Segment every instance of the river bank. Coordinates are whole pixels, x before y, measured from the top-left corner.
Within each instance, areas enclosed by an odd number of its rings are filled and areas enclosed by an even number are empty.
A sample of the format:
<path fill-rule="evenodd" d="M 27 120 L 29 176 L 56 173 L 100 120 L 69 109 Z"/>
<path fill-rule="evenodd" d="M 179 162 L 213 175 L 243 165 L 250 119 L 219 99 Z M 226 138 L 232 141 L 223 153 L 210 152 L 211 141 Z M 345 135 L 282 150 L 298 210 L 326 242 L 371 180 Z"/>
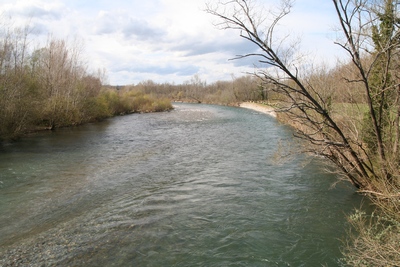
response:
<path fill-rule="evenodd" d="M 244 102 L 239 104 L 239 107 L 254 110 L 263 113 L 267 114 L 275 118 L 277 117 L 277 115 L 274 108 L 273 107 L 258 103 L 252 102 Z"/>

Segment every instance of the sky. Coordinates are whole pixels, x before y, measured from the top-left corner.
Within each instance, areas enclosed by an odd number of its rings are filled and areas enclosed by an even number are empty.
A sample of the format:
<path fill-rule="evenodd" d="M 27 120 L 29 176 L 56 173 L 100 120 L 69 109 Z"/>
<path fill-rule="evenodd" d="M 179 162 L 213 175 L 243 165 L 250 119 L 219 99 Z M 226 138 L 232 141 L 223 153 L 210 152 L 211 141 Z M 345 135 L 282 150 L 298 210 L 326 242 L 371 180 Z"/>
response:
<path fill-rule="evenodd" d="M 84 55 L 88 68 L 94 72 L 98 69 L 106 69 L 108 84 L 117 85 L 137 84 L 142 81 L 151 80 L 158 83 L 168 83 L 181 84 L 189 81 L 195 76 L 208 83 L 220 80 L 231 80 L 254 71 L 254 66 L 257 62 L 256 58 L 230 60 L 238 55 L 254 52 L 255 46 L 239 36 L 239 31 L 218 29 L 215 25 L 217 18 L 205 12 L 206 2 L 216 3 L 218 0 L 0 0 L 0 13 L 6 18 L 10 18 L 16 26 L 28 25 L 33 30 L 29 38 L 44 45 L 49 36 L 67 40 L 80 39 L 84 46 Z M 284 35 L 289 34 L 293 40 L 300 40 L 301 51 L 312 61 L 332 64 L 340 54 L 338 46 L 334 45 L 334 27 L 337 23 L 332 2 L 317 0 L 296 0 L 292 12 L 281 23 L 279 30 Z M 258 0 L 266 9 L 276 6 L 277 0 Z"/>

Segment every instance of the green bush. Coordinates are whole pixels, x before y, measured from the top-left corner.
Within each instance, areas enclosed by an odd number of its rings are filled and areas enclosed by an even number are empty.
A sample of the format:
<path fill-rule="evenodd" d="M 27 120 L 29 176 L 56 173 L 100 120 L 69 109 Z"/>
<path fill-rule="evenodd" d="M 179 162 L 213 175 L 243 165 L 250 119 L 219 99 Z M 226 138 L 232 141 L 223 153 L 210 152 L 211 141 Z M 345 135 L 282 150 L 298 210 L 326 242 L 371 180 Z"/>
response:
<path fill-rule="evenodd" d="M 153 111 L 155 112 L 159 112 L 171 110 L 173 109 L 173 107 L 171 103 L 168 99 L 164 98 L 156 100 L 155 100 L 153 104 Z"/>
<path fill-rule="evenodd" d="M 400 266 L 400 225 L 399 220 L 383 213 L 379 207 L 375 212 L 369 215 L 362 211 L 358 210 L 352 215 L 349 217 L 349 221 L 352 226 L 353 232 L 349 233 L 349 241 L 347 241 L 345 249 L 343 253 L 345 257 L 344 262 L 350 266 L 372 266 L 376 267 L 381 266 Z"/>

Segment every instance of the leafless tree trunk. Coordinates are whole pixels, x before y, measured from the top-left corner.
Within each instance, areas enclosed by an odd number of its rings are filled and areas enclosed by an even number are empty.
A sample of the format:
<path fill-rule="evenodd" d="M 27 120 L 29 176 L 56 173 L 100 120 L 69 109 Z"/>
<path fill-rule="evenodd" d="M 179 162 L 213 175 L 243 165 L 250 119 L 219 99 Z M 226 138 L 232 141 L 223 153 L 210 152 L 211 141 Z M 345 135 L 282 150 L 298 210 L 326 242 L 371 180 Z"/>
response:
<path fill-rule="evenodd" d="M 324 93 L 323 88 L 319 88 L 320 84 L 315 84 L 311 74 L 313 70 L 305 68 L 295 42 L 291 44 L 287 36 L 276 37 L 281 33 L 277 31 L 281 21 L 291 12 L 293 0 L 282 0 L 278 10 L 268 12 L 260 6 L 258 2 L 250 0 L 233 0 L 231 1 L 220 1 L 216 5 L 208 4 L 206 11 L 219 19 L 217 26 L 223 29 L 239 30 L 241 37 L 256 45 L 260 52 L 251 53 L 237 56 L 238 59 L 245 57 L 254 56 L 258 58 L 259 63 L 264 64 L 265 69 L 259 69 L 255 74 L 267 84 L 272 85 L 270 89 L 282 96 L 280 110 L 285 113 L 291 123 L 296 126 L 296 136 L 306 140 L 309 144 L 305 150 L 325 157 L 331 160 L 357 188 L 376 190 L 371 180 L 378 179 L 388 179 L 394 175 L 386 168 L 387 162 L 384 143 L 377 115 L 372 107 L 371 94 L 368 77 L 370 71 L 364 64 L 362 50 L 366 51 L 368 45 L 364 47 L 366 39 L 370 41 L 369 48 L 371 49 L 371 35 L 367 36 L 370 31 L 366 30 L 374 20 L 372 11 L 366 9 L 366 0 L 352 2 L 352 0 L 342 1 L 332 0 L 337 11 L 343 34 L 346 38 L 343 44 L 338 43 L 348 52 L 359 73 L 359 80 L 350 82 L 360 82 L 364 85 L 365 93 L 371 117 L 371 122 L 377 134 L 376 138 L 379 154 L 379 161 L 374 160 L 374 156 L 369 153 L 355 134 L 349 131 L 350 126 L 339 122 L 332 109 L 332 99 L 330 94 Z M 366 11 L 369 18 L 364 22 Z"/>

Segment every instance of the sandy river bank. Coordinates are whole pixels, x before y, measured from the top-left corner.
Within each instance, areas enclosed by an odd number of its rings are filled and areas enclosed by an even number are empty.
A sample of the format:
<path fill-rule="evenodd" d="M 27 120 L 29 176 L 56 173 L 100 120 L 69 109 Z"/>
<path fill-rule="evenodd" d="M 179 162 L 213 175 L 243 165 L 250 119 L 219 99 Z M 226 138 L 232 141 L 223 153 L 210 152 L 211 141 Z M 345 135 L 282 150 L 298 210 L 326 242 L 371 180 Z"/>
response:
<path fill-rule="evenodd" d="M 267 114 L 271 116 L 276 117 L 276 113 L 274 109 L 272 107 L 257 103 L 249 102 L 244 102 L 239 104 L 240 107 L 250 109 L 263 113 Z"/>

